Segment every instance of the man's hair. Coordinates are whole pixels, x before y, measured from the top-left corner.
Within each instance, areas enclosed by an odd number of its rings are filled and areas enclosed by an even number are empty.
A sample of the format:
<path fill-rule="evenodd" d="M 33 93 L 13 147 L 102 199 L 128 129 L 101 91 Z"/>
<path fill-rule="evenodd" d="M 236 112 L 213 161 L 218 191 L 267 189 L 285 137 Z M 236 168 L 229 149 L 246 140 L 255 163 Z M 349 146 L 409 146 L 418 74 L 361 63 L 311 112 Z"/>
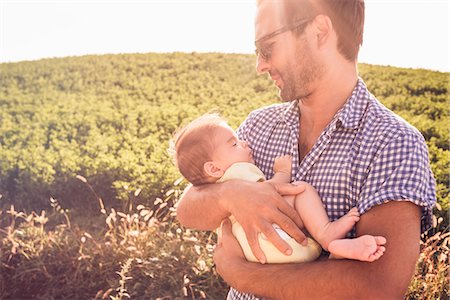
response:
<path fill-rule="evenodd" d="M 175 132 L 170 144 L 169 152 L 173 156 L 175 164 L 178 168 L 181 174 L 190 182 L 195 186 L 216 181 L 216 180 L 205 173 L 204 168 L 205 163 L 212 160 L 212 155 L 215 149 L 214 137 L 217 129 L 227 123 L 226 120 L 221 117 L 217 114 L 206 114 L 194 120 L 186 126 Z"/>
<path fill-rule="evenodd" d="M 365 5 L 364 0 L 321 0 L 318 2 L 322 3 L 325 11 L 324 13 L 330 17 L 338 37 L 338 49 L 345 58 L 351 61 L 356 60 L 360 47 L 363 42 L 363 37 L 365 13 Z"/>
<path fill-rule="evenodd" d="M 356 60 L 360 47 L 363 42 L 363 36 L 365 12 L 365 5 L 364 0 L 275 0 L 283 2 L 283 9 L 281 19 L 284 26 L 294 24 L 295 22 L 305 18 L 312 18 L 320 14 L 327 15 L 330 19 L 337 34 L 338 40 L 338 50 L 347 60 L 352 61 Z M 272 0 L 257 0 L 258 5 L 265 1 L 274 1 Z"/>

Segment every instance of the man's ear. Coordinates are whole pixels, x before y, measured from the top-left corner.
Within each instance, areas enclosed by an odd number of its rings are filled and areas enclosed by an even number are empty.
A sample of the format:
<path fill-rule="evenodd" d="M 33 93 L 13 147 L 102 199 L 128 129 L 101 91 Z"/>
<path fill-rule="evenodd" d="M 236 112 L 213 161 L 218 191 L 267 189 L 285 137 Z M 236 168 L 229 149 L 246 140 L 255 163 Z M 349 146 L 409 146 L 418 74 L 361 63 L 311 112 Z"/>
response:
<path fill-rule="evenodd" d="M 204 164 L 204 170 L 207 175 L 211 177 L 218 178 L 222 177 L 224 173 L 224 171 L 220 168 L 213 162 L 211 161 L 209 161 Z"/>
<path fill-rule="evenodd" d="M 324 15 L 320 15 L 316 16 L 314 20 L 314 29 L 316 37 L 316 39 L 318 47 L 320 47 L 329 42 L 332 36 L 333 32 L 333 25 L 331 20 L 328 16 Z"/>

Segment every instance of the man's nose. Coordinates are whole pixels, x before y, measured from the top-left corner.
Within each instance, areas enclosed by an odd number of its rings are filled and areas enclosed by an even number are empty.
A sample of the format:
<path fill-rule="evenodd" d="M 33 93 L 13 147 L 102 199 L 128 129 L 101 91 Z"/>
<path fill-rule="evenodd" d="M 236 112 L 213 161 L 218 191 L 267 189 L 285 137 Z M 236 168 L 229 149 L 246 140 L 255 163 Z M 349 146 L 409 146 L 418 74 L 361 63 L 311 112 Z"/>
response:
<path fill-rule="evenodd" d="M 256 62 L 256 70 L 258 74 L 260 74 L 268 72 L 270 68 L 269 68 L 270 66 L 268 62 L 263 58 L 262 57 L 261 55 L 257 55 Z"/>

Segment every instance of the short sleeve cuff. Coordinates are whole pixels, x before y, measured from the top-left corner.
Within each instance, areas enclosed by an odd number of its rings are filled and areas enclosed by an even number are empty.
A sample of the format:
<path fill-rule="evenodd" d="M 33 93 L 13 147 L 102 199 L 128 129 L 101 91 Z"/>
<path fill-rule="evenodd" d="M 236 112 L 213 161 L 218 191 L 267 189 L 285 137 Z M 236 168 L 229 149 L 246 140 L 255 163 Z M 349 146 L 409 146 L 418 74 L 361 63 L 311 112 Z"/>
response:
<path fill-rule="evenodd" d="M 379 193 L 374 194 L 373 196 L 358 204 L 358 211 L 360 214 L 364 214 L 372 208 L 378 205 L 386 203 L 392 201 L 407 201 L 413 203 L 421 208 L 421 232 L 423 233 L 431 227 L 432 223 L 432 215 L 434 203 L 434 199 L 424 200 L 420 197 L 413 193 L 406 191 L 384 191 Z"/>

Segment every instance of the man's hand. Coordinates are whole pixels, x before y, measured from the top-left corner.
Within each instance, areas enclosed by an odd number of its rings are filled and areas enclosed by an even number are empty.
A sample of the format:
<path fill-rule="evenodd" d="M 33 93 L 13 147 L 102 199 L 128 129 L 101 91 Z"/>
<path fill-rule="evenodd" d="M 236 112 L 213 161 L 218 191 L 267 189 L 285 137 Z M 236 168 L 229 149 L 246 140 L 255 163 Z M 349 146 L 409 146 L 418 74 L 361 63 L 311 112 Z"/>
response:
<path fill-rule="evenodd" d="M 285 183 L 270 183 L 264 182 L 256 183 L 236 180 L 224 183 L 234 186 L 223 190 L 226 194 L 220 199 L 233 199 L 226 201 L 222 204 L 235 218 L 242 226 L 251 249 L 256 258 L 262 263 L 265 263 L 266 259 L 259 245 L 258 238 L 258 234 L 262 233 L 283 253 L 289 255 L 293 252 L 290 247 L 276 232 L 271 224 L 277 224 L 288 234 L 300 243 L 306 244 L 305 234 L 299 229 L 304 226 L 297 212 L 285 201 L 281 195 L 295 195 L 304 191 L 304 185 L 296 185 Z"/>

